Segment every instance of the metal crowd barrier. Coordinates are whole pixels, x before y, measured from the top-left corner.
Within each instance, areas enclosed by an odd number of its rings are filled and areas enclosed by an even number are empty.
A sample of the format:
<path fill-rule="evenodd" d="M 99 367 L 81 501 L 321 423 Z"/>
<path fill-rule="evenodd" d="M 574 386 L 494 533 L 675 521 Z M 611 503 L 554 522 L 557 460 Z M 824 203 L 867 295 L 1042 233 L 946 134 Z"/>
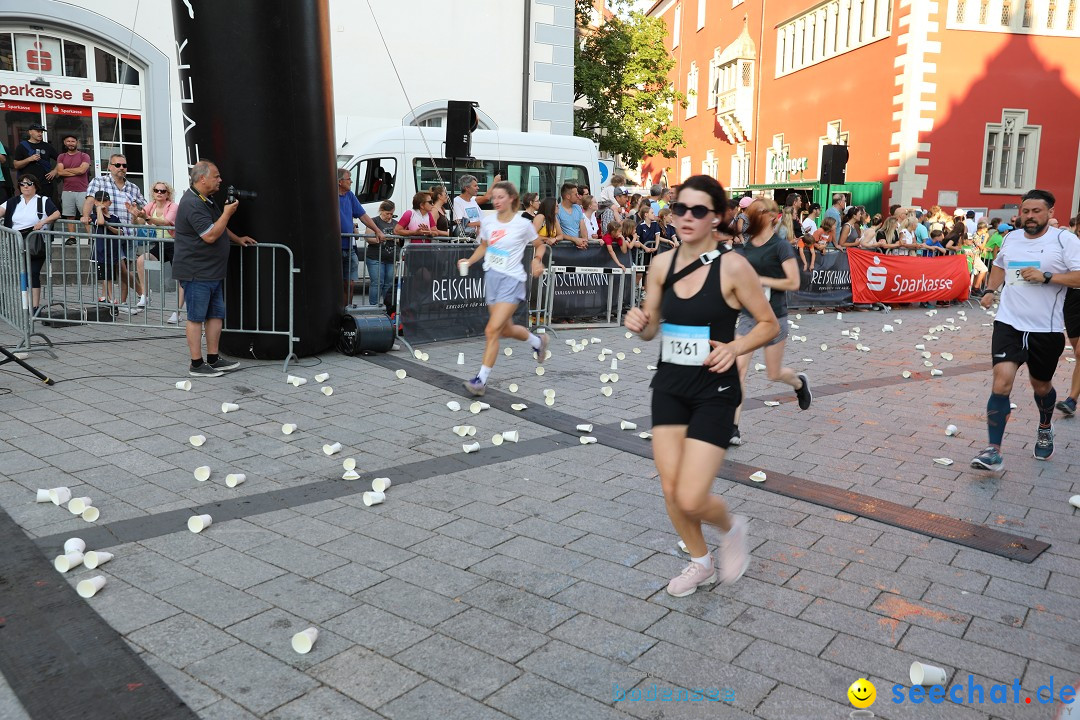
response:
<path fill-rule="evenodd" d="M 15 352 L 31 350 L 32 337 L 36 336 L 42 338 L 50 348 L 52 343 L 47 336 L 34 331 L 32 316 L 31 259 L 27 249 L 27 244 L 20 232 L 4 227 L 0 227 L 0 320 L 14 331 L 19 338 L 11 350 Z"/>
<path fill-rule="evenodd" d="M 397 291 L 401 274 L 402 252 L 405 246 L 410 242 L 412 238 L 388 234 L 384 235 L 388 242 L 393 242 L 395 247 L 391 273 L 388 279 L 381 275 L 373 279 L 368 265 L 370 252 L 372 261 L 379 262 L 380 273 L 382 269 L 381 250 L 380 244 L 367 242 L 375 236 L 371 233 L 350 233 L 341 236 L 351 240 L 351 250 L 357 258 L 359 279 L 354 281 L 353 294 L 350 305 L 354 307 L 368 307 L 385 306 L 388 313 L 393 309 L 385 303 L 387 291 L 392 289 L 393 307 L 397 307 Z M 362 301 L 357 303 L 358 292 Z M 374 303 L 372 299 L 372 291 L 374 291 Z"/>
<path fill-rule="evenodd" d="M 590 322 L 589 327 L 621 327 L 624 308 L 625 284 L 629 275 L 631 283 L 635 282 L 634 276 L 637 271 L 636 267 L 617 268 L 552 265 L 545 274 L 548 276 L 545 314 L 549 318 L 547 328 L 582 327 L 578 323 L 555 323 L 555 291 L 559 276 L 584 276 L 607 275 L 612 276 L 612 280 L 608 282 L 606 297 L 606 309 L 603 315 L 605 319 L 601 322 Z M 617 276 L 619 281 L 617 295 L 613 278 Z"/>
<path fill-rule="evenodd" d="M 51 327 L 67 324 L 105 324 L 165 330 L 182 328 L 184 320 L 183 288 L 171 277 L 172 227 L 118 224 L 121 236 L 108 236 L 99 254 L 95 234 L 87 233 L 79 223 L 68 223 L 67 228 L 35 231 L 45 242 L 46 251 L 39 312 L 29 319 L 31 335 L 37 322 Z M 291 248 L 281 244 L 261 243 L 247 248 L 231 247 L 238 256 L 230 261 L 230 276 L 239 279 L 240 289 L 230 288 L 230 280 L 226 278 L 227 315 L 223 331 L 282 336 L 288 341 L 284 370 L 294 358 L 293 347 L 297 340 L 294 330 L 294 275 L 298 272 Z M 262 277 L 269 277 L 272 285 L 267 294 L 260 286 Z M 159 236 L 151 237 L 128 234 L 152 229 Z M 277 277 L 287 277 L 286 288 L 278 287 Z M 263 274 L 263 263 L 270 263 L 270 276 Z M 280 276 L 278 270 L 283 262 L 289 271 Z M 259 299 L 270 298 L 269 307 L 264 308 Z M 247 297 L 257 298 L 254 303 L 244 302 Z M 285 311 L 281 311 L 279 303 L 285 303 Z"/>

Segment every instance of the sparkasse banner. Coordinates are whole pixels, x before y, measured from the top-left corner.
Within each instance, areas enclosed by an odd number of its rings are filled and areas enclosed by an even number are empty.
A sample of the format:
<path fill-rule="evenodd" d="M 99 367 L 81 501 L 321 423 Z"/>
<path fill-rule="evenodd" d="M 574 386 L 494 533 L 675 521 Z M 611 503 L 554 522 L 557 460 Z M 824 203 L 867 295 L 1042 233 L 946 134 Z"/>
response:
<path fill-rule="evenodd" d="M 852 295 L 854 303 L 912 303 L 959 300 L 967 300 L 970 288 L 970 277 L 966 258 L 960 255 L 933 258 L 887 255 L 856 249 L 848 249 L 848 257 L 851 274 Z"/>

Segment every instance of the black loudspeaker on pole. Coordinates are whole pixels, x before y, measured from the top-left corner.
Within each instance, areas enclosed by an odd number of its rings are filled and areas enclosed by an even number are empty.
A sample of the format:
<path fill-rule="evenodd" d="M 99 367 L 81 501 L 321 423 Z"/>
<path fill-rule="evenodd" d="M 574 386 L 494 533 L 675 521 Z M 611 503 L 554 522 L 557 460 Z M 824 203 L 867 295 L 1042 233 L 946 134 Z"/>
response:
<path fill-rule="evenodd" d="M 342 278 L 334 143 L 333 102 L 329 47 L 328 0 L 172 0 L 187 166 L 204 157 L 216 163 L 224 180 L 216 200 L 223 203 L 226 185 L 257 193 L 255 199 L 242 199 L 228 229 L 239 235 L 250 235 L 260 242 L 287 245 L 299 272 L 293 275 L 294 352 L 301 356 L 317 353 L 334 345 L 339 327 Z M 233 250 L 227 283 L 226 326 L 265 330 L 287 330 L 289 271 L 284 251 L 269 253 L 248 248 Z M 222 334 L 222 350 L 238 357 L 285 358 L 288 349 L 282 336 L 236 331 Z M 244 253 L 242 282 L 238 254 Z"/>
<path fill-rule="evenodd" d="M 844 184 L 846 180 L 846 167 L 849 157 L 848 147 L 844 145 L 825 145 L 822 149 L 821 173 L 819 180 L 821 184 Z"/>
<path fill-rule="evenodd" d="M 475 108 L 479 104 L 471 101 L 448 101 L 445 140 L 445 157 L 450 158 L 471 158 L 471 133 L 477 129 L 479 121 Z"/>

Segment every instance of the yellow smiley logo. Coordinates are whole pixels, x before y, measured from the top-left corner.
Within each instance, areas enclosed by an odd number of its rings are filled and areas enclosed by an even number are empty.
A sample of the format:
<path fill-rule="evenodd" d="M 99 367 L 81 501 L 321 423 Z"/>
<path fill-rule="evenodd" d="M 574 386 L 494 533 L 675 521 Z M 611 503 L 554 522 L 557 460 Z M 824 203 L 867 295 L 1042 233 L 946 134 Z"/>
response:
<path fill-rule="evenodd" d="M 860 678 L 851 685 L 848 690 L 848 697 L 851 704 L 856 708 L 863 709 L 872 705 L 876 698 L 876 687 L 865 678 Z"/>

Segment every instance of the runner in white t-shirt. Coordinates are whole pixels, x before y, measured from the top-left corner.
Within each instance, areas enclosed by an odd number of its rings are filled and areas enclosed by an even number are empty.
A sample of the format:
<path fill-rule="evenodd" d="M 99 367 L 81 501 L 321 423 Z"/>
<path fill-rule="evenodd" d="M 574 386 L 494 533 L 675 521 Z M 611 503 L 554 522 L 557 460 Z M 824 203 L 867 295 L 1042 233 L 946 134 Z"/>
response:
<path fill-rule="evenodd" d="M 1080 238 L 1050 225 L 1055 199 L 1051 192 L 1035 189 L 1023 195 L 1020 213 L 1022 228 L 1008 233 L 994 262 L 988 283 L 988 291 L 1004 286 L 995 318 L 992 340 L 993 387 L 987 405 L 988 447 L 970 462 L 973 468 L 996 471 L 1004 466 L 1000 449 L 1011 406 L 1009 397 L 1019 365 L 1026 364 L 1040 419 L 1033 455 L 1038 460 L 1048 460 L 1054 452 L 1054 436 L 1051 422 L 1057 396 L 1051 383 L 1065 344 L 1063 306 L 1067 287 L 1080 287 Z M 997 293 L 986 292 L 980 304 L 989 310 Z"/>
<path fill-rule="evenodd" d="M 485 295 L 489 310 L 489 320 L 485 330 L 486 343 L 482 364 L 476 376 L 464 382 L 465 389 L 475 396 L 483 396 L 488 378 L 497 358 L 500 339 L 505 337 L 528 341 L 536 355 L 537 363 L 542 364 L 546 358 L 548 338 L 531 333 L 527 328 L 514 324 L 513 317 L 519 303 L 525 299 L 527 277 L 522 263 L 526 246 L 531 243 L 534 247 L 532 274 L 538 278 L 544 271 L 543 257 L 546 247 L 538 235 L 533 225 L 518 214 L 519 194 L 512 182 L 498 182 L 492 186 L 491 200 L 497 214 L 484 217 L 481 222 L 479 236 L 480 244 L 470 258 L 459 261 L 459 270 L 466 274 L 469 267 L 483 257 L 485 276 Z"/>

